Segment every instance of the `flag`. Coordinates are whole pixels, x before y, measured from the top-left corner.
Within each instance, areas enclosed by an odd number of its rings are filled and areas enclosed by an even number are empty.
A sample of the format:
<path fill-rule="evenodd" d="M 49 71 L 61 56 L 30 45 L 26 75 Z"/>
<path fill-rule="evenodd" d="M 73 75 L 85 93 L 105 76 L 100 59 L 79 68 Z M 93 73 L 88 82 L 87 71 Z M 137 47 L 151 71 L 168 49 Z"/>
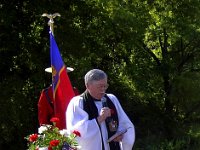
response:
<path fill-rule="evenodd" d="M 50 52 L 51 58 L 52 76 L 52 83 L 53 91 L 54 103 L 54 107 L 55 117 L 58 117 L 60 120 L 61 121 L 57 123 L 57 126 L 60 130 L 65 129 L 66 129 L 66 118 L 65 113 L 68 105 L 71 99 L 71 98 L 75 96 L 70 80 L 67 73 L 66 67 L 63 61 L 54 37 L 50 31 Z"/>

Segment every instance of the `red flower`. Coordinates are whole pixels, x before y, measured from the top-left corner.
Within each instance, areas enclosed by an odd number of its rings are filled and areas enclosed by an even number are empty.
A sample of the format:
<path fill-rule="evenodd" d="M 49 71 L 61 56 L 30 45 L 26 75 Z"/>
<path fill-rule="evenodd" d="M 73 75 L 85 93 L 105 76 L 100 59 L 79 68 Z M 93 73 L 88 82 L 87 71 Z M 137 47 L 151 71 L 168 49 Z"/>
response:
<path fill-rule="evenodd" d="M 57 146 L 60 142 L 59 140 L 51 140 L 49 144 L 50 144 L 51 147 Z"/>
<path fill-rule="evenodd" d="M 74 129 L 73 134 L 75 134 L 77 136 L 81 137 L 81 135 L 79 131 L 75 130 Z"/>
<path fill-rule="evenodd" d="M 112 109 L 110 110 L 112 115 L 115 114 L 115 111 Z"/>
<path fill-rule="evenodd" d="M 38 134 L 31 134 L 29 137 L 29 141 L 32 142 L 36 141 L 38 137 Z"/>
<path fill-rule="evenodd" d="M 51 148 L 49 145 L 48 150 L 52 150 L 52 146 Z"/>
<path fill-rule="evenodd" d="M 59 119 L 60 118 L 55 117 L 51 118 L 52 119 L 49 121 L 54 122 L 56 123 L 60 121 Z"/>

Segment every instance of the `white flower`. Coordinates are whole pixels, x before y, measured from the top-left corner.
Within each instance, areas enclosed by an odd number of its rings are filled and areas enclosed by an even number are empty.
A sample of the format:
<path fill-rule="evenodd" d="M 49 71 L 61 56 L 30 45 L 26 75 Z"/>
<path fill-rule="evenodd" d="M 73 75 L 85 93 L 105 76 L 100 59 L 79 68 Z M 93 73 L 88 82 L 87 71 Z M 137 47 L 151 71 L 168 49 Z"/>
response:
<path fill-rule="evenodd" d="M 48 150 L 48 147 L 41 147 L 43 148 L 39 148 L 39 150 Z"/>
<path fill-rule="evenodd" d="M 51 125 L 43 125 L 38 128 L 38 133 L 41 134 L 48 129 Z"/>
<path fill-rule="evenodd" d="M 81 150 L 81 146 L 77 146 L 75 147 L 79 150 Z"/>
<path fill-rule="evenodd" d="M 65 129 L 59 131 L 61 135 L 67 136 L 70 135 L 70 131 Z"/>

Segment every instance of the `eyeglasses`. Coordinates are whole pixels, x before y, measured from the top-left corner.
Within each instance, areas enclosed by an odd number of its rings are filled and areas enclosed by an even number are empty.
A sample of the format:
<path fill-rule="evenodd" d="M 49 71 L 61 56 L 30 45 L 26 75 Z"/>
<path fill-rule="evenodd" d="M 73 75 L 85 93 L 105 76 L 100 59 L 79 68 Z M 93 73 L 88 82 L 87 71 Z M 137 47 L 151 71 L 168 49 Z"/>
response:
<path fill-rule="evenodd" d="M 109 86 L 109 84 L 96 84 L 95 86 L 97 87 L 95 88 L 102 89 L 102 88 L 107 89 Z"/>

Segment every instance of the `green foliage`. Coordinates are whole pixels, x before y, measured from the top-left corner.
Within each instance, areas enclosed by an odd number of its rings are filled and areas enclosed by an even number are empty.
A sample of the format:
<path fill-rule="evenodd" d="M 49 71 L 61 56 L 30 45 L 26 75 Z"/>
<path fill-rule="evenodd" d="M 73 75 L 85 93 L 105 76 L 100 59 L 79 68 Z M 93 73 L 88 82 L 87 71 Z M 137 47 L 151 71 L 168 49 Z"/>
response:
<path fill-rule="evenodd" d="M 168 140 L 153 136 L 149 136 L 143 139 L 145 141 L 138 141 L 138 142 L 136 146 L 135 150 L 198 150 L 199 148 L 199 139 L 197 138 L 193 138 L 189 136 L 185 137 L 182 137 L 175 139 Z M 145 145 L 142 143 L 146 143 Z"/>
<path fill-rule="evenodd" d="M 50 84 L 51 77 L 44 72 L 45 68 L 50 66 L 49 41 L 47 18 L 40 17 L 44 13 L 52 13 L 59 12 L 62 16 L 54 19 L 55 23 L 54 32 L 56 40 L 64 61 L 67 66 L 73 67 L 75 71 L 69 74 L 72 84 L 78 88 L 81 93 L 85 90 L 83 79 L 84 74 L 90 69 L 95 68 L 99 68 L 104 70 L 108 73 L 110 85 L 108 92 L 112 92 L 118 96 L 121 103 L 135 125 L 136 129 L 136 142 L 135 149 L 195 149 L 200 145 L 197 141 L 199 137 L 199 91 L 198 93 L 199 86 L 200 48 L 199 50 L 200 4 L 198 0 L 186 0 L 182 1 L 174 0 L 166 0 L 162 1 L 156 0 L 142 0 L 123 1 L 115 0 L 111 1 L 101 0 L 85 0 L 63 1 L 59 0 L 45 1 L 31 1 L 27 0 L 21 1 L 7 1 L 3 0 L 0 4 L 0 15 L 1 19 L 0 26 L 0 59 L 1 63 L 0 68 L 0 88 L 1 92 L 0 97 L 1 120 L 0 129 L 1 136 L 0 141 L 0 150 L 5 146 L 9 149 L 16 149 L 14 148 L 25 149 L 26 144 L 23 140 L 24 136 L 36 130 L 38 126 L 37 115 L 37 103 L 41 90 Z M 180 138 L 181 136 L 187 137 L 189 138 Z"/>

